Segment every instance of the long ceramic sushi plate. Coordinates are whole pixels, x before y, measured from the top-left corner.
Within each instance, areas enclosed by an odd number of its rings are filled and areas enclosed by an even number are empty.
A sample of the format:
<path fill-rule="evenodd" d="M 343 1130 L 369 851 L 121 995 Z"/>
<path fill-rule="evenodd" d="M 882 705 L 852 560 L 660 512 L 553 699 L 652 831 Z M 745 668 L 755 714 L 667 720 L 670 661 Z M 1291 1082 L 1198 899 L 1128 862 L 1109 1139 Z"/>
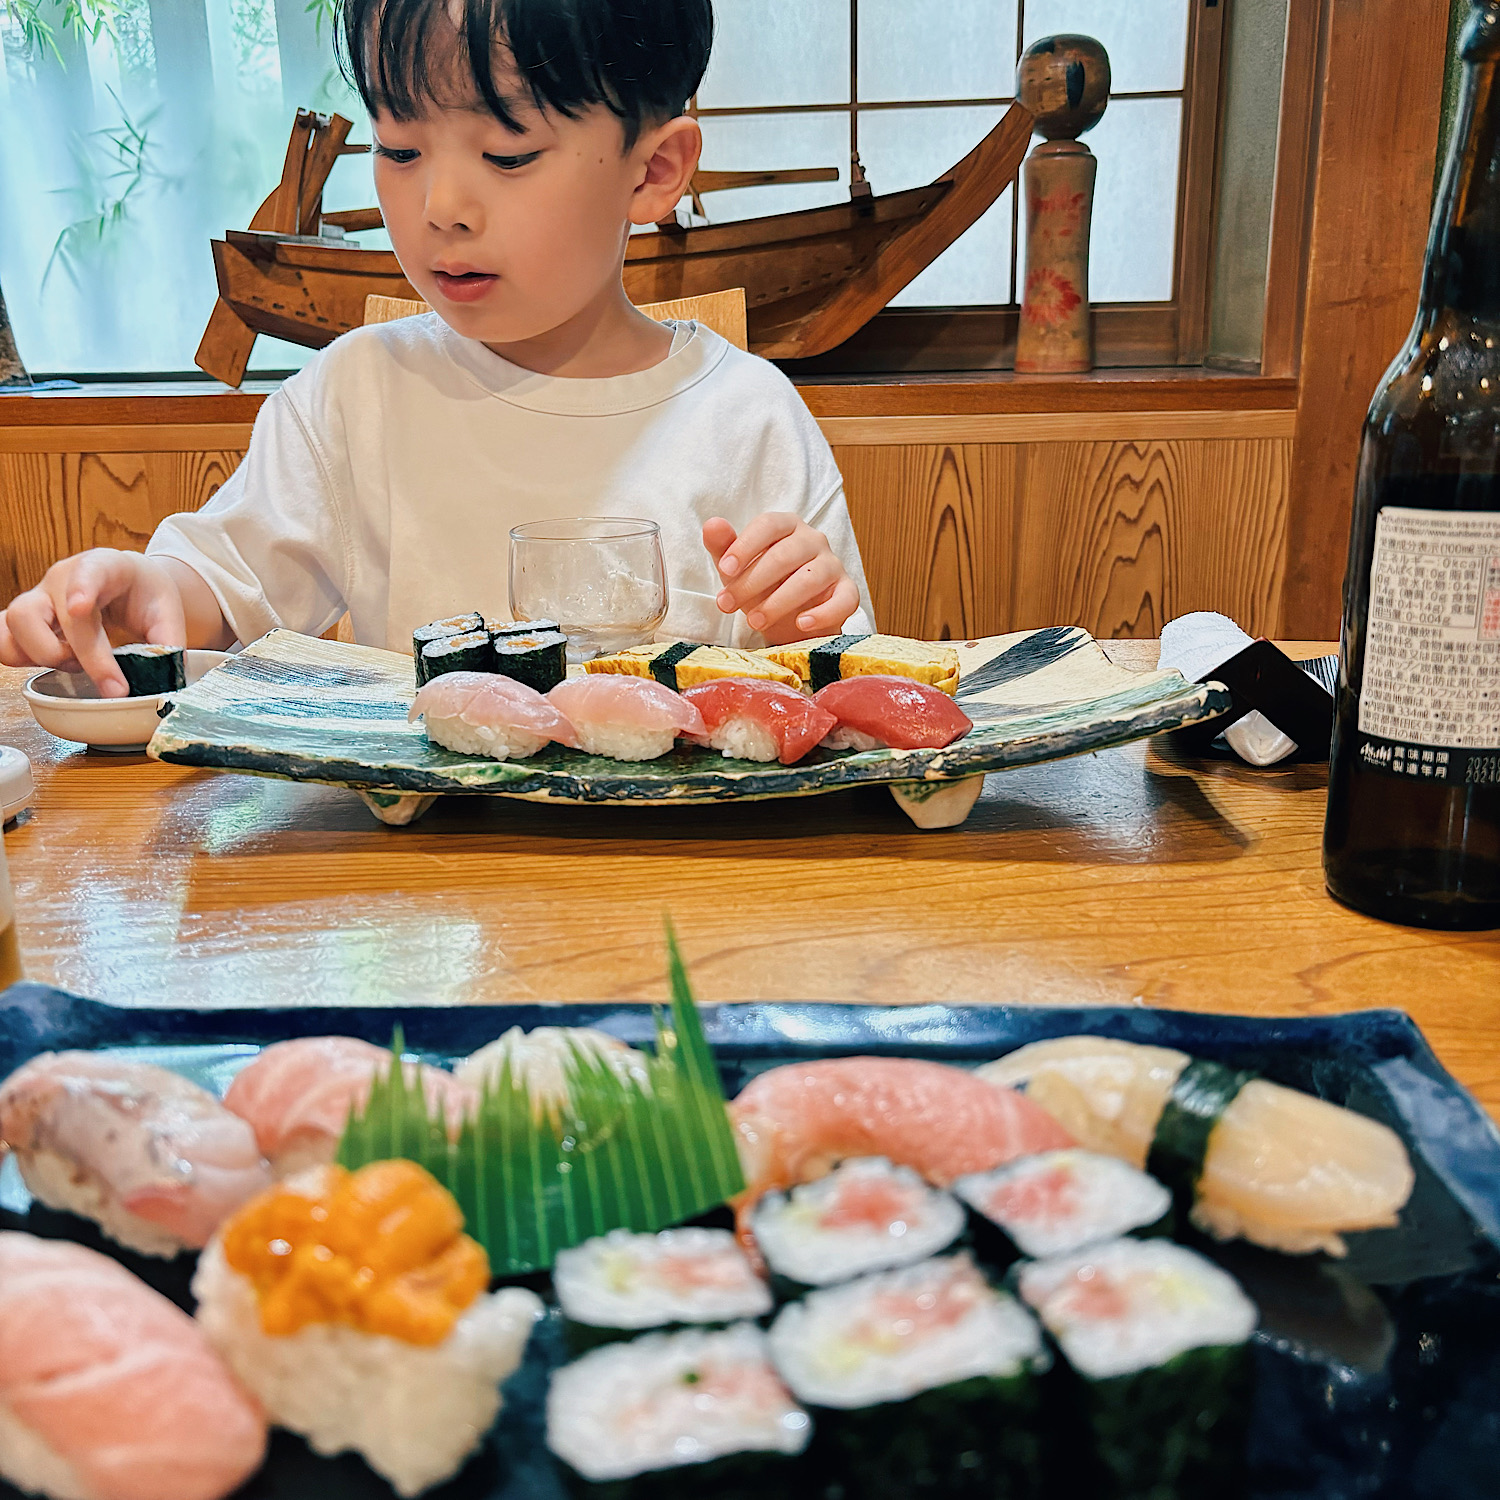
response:
<path fill-rule="evenodd" d="M 1117 667 L 1083 629 L 1056 627 L 955 644 L 962 664 L 958 700 L 976 727 L 961 740 L 942 750 L 816 751 L 800 764 L 783 766 L 727 759 L 713 749 L 680 747 L 659 760 L 627 764 L 551 745 L 530 759 L 506 762 L 461 755 L 429 743 L 420 725 L 406 722 L 414 691 L 413 662 L 401 654 L 275 630 L 175 697 L 147 752 L 162 761 L 351 787 L 362 795 L 382 822 L 409 823 L 444 793 L 486 793 L 537 801 L 653 805 L 815 795 L 862 784 L 884 783 L 919 827 L 948 827 L 962 822 L 977 801 L 985 773 L 1098 750 L 1201 722 L 1229 708 L 1229 692 L 1218 684 L 1188 683 L 1176 670 L 1141 674 Z"/>
<path fill-rule="evenodd" d="M 1399 1228 L 1350 1236 L 1347 1260 L 1278 1256 L 1236 1244 L 1210 1249 L 1239 1277 L 1261 1310 L 1245 1497 L 1265 1500 L 1495 1500 L 1500 1484 L 1500 1134 L 1482 1109 L 1441 1066 L 1410 1019 L 1395 1010 L 1316 1019 L 1260 1020 L 1151 1010 L 920 1006 L 908 1008 L 779 1003 L 704 1006 L 704 1023 L 730 1095 L 767 1066 L 814 1057 L 875 1054 L 919 1057 L 963 1065 L 991 1059 L 1032 1041 L 1079 1032 L 1172 1047 L 1309 1091 L 1384 1121 L 1402 1135 L 1418 1180 Z M 411 1049 L 441 1062 L 466 1054 L 510 1028 L 565 1022 L 600 1027 L 637 1046 L 652 1040 L 652 1010 L 646 1006 L 174 1010 L 111 1007 L 31 983 L 0 994 L 0 1078 L 38 1052 L 63 1048 L 113 1048 L 179 1070 L 219 1092 L 260 1046 L 300 1035 L 341 1032 L 385 1045 L 399 1024 Z M 563 1352 L 557 1328 L 548 1323 L 506 1391 L 506 1408 L 480 1453 L 441 1494 L 445 1500 L 564 1500 L 543 1441 L 543 1405 L 549 1372 Z M 385 1500 L 391 1493 L 357 1458 L 319 1459 L 296 1438 L 280 1433 L 269 1464 L 242 1494 L 242 1500 Z M 82 1239 L 124 1261 L 186 1306 L 192 1259 L 147 1261 L 98 1238 L 83 1221 L 32 1206 L 12 1165 L 0 1173 L 0 1227 Z M 2 1483 L 0 1500 L 19 1500 Z"/>

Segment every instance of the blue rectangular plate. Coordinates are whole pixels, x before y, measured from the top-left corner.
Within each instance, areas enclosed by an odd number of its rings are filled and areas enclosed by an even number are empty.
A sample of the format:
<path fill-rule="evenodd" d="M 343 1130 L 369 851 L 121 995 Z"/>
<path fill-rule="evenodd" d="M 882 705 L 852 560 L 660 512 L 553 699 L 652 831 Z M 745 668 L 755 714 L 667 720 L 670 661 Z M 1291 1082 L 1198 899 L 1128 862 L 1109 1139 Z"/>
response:
<path fill-rule="evenodd" d="M 1352 1236 L 1347 1262 L 1275 1256 L 1238 1245 L 1208 1248 L 1243 1281 L 1262 1309 L 1247 1494 L 1253 1500 L 1496 1500 L 1500 1486 L 1500 1134 L 1486 1114 L 1442 1067 L 1409 1017 L 1391 1010 L 1317 1019 L 1263 1020 L 1150 1010 L 924 1006 L 907 1008 L 777 1003 L 705 1006 L 704 1023 L 731 1095 L 754 1073 L 785 1061 L 853 1054 L 904 1055 L 966 1065 L 1040 1039 L 1083 1032 L 1175 1048 L 1264 1074 L 1383 1120 L 1402 1134 L 1417 1170 L 1417 1186 L 1399 1229 Z M 341 1032 L 386 1045 L 399 1024 L 412 1050 L 440 1061 L 467 1054 L 513 1025 L 592 1024 L 639 1045 L 652 1036 L 652 1007 L 627 1005 L 185 1011 L 111 1007 L 30 983 L 0 995 L 0 1078 L 40 1051 L 79 1047 L 129 1049 L 219 1089 L 260 1045 L 300 1035 Z M 507 1410 L 479 1455 L 440 1495 L 446 1500 L 563 1500 L 542 1440 L 546 1374 L 561 1349 L 556 1328 L 547 1325 L 507 1391 Z M 276 1434 L 268 1467 L 242 1492 L 242 1500 L 371 1500 L 391 1494 L 357 1459 L 322 1460 L 289 1435 Z M 84 1239 L 114 1255 L 183 1302 L 192 1262 L 153 1263 L 91 1238 L 82 1221 L 30 1207 L 12 1165 L 0 1179 L 0 1227 Z M 0 1500 L 20 1499 L 0 1483 Z"/>

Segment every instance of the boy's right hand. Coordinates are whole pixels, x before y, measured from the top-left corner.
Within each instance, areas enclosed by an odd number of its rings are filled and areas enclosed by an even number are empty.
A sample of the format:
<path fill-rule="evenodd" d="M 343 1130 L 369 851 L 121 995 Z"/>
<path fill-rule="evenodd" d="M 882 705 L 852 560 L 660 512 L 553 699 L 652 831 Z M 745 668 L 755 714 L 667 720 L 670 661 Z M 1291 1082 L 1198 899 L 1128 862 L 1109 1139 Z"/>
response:
<path fill-rule="evenodd" d="M 182 647 L 187 643 L 184 599 L 171 564 L 129 551 L 95 549 L 62 560 L 50 568 L 39 585 L 17 596 L 0 615 L 0 663 L 14 667 L 32 665 L 85 671 L 105 697 L 127 696 L 127 684 L 111 653 L 110 628 L 127 641 Z"/>

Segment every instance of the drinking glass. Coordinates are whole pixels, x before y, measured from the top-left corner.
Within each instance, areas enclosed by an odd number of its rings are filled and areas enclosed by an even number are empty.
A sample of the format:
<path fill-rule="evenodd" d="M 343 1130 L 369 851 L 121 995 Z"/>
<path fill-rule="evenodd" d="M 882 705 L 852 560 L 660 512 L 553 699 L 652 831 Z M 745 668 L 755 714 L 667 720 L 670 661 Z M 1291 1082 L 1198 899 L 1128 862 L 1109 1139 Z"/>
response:
<path fill-rule="evenodd" d="M 510 531 L 509 600 L 516 619 L 554 618 L 568 638 L 568 659 L 576 663 L 650 641 L 667 614 L 669 598 L 659 525 L 644 519 L 585 517 L 527 523 Z"/>

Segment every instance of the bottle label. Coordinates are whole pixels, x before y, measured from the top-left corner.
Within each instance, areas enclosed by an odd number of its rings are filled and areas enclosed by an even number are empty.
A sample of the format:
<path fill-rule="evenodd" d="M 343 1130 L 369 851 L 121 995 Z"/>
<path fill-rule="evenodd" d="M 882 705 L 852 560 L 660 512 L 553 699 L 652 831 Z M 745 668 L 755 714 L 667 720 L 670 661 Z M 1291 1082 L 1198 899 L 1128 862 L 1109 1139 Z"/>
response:
<path fill-rule="evenodd" d="M 1398 775 L 1464 784 L 1500 783 L 1500 512 L 1454 512 L 1386 505 L 1377 516 L 1356 753 L 1364 766 Z"/>

